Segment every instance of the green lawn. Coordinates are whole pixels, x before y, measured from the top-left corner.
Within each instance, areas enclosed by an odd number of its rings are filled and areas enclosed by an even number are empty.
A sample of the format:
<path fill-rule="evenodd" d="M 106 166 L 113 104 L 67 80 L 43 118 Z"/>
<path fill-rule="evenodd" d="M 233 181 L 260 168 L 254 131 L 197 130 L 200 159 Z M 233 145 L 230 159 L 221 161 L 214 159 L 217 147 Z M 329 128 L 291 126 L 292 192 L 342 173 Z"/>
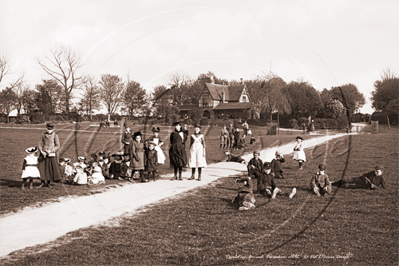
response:
<path fill-rule="evenodd" d="M 91 265 L 112 264 L 125 265 L 133 264 L 146 265 L 175 264 L 198 265 L 272 264 L 331 265 L 398 265 L 398 259 L 398 157 L 398 135 L 357 135 L 334 140 L 306 151 L 308 162 L 303 170 L 299 171 L 291 156 L 286 157 L 287 163 L 283 164 L 286 180 L 277 180 L 279 188 L 289 192 L 293 186 L 298 189 L 298 194 L 291 200 L 282 196 L 273 201 L 257 195 L 256 209 L 248 212 L 238 212 L 237 207 L 230 203 L 232 197 L 236 194 L 237 186 L 234 177 L 224 177 L 206 187 L 189 192 L 182 196 L 159 203 L 134 216 L 117 219 L 119 226 L 112 227 L 104 226 L 90 227 L 73 232 L 48 245 L 28 249 L 29 252 L 44 251 L 37 254 L 16 253 L 10 257 L 16 260 L 3 260 L 2 264 L 35 265 L 76 265 L 87 264 Z M 333 195 L 319 198 L 310 194 L 308 189 L 310 177 L 316 171 L 317 165 L 324 160 L 326 154 L 327 173 L 333 181 L 355 177 L 373 169 L 374 165 L 381 164 L 385 166 L 385 176 L 389 187 L 385 190 L 372 191 L 359 189 L 355 190 L 333 187 Z M 292 137 L 272 136 L 265 138 L 268 143 L 292 141 Z M 208 133 L 212 136 L 209 143 L 215 138 L 214 133 Z"/>

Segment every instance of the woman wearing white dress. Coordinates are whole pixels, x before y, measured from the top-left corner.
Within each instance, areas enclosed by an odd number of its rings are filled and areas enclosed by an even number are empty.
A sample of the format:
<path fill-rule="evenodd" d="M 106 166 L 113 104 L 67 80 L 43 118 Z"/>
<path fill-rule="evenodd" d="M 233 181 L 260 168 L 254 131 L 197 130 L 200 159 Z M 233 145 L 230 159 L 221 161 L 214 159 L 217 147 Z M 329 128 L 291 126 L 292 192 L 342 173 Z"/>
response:
<path fill-rule="evenodd" d="M 192 175 L 190 179 L 190 180 L 194 180 L 195 178 L 195 169 L 198 168 L 198 181 L 201 181 L 201 176 L 202 168 L 207 167 L 205 150 L 206 148 L 205 143 L 204 136 L 200 131 L 201 127 L 198 125 L 195 126 L 195 131 L 193 135 L 191 135 L 190 142 L 190 154 L 189 167 L 192 168 Z"/>
<path fill-rule="evenodd" d="M 299 169 L 302 169 L 303 162 L 307 161 L 306 160 L 306 156 L 302 145 L 303 138 L 299 136 L 297 137 L 296 138 L 297 143 L 296 146 L 294 148 L 294 155 L 293 159 L 299 162 Z"/>
<path fill-rule="evenodd" d="M 165 143 L 161 141 L 159 135 L 160 129 L 159 127 L 155 128 L 155 126 L 152 130 L 154 135 L 148 139 L 149 142 L 153 142 L 155 145 L 154 149 L 158 152 L 157 153 L 158 164 L 164 164 L 166 159 L 161 147 L 161 146 Z"/>

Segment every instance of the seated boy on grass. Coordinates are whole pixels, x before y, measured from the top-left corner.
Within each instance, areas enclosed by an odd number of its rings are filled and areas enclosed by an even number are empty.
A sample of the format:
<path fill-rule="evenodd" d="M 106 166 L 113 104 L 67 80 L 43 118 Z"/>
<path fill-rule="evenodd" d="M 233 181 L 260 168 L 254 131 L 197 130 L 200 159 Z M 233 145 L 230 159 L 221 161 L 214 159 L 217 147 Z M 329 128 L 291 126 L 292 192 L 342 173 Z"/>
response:
<path fill-rule="evenodd" d="M 325 172 L 325 165 L 321 163 L 318 167 L 318 172 L 311 178 L 310 187 L 317 196 L 320 197 L 321 195 L 325 196 L 327 194 L 331 194 L 332 190 L 331 183 L 328 176 Z"/>
<path fill-rule="evenodd" d="M 263 167 L 263 163 L 261 159 L 260 158 L 260 152 L 258 151 L 254 151 L 253 154 L 254 157 L 248 162 L 248 167 L 247 165 L 248 172 L 248 176 L 250 176 L 252 175 L 254 171 L 252 165 L 253 166 L 255 167 L 254 169 L 256 169 L 260 171 L 262 171 Z"/>
<path fill-rule="evenodd" d="M 257 170 L 254 166 L 251 166 L 254 172 L 253 177 L 257 179 L 258 183 L 257 188 L 258 193 L 259 193 L 266 197 L 270 197 L 274 200 L 276 198 L 277 194 L 283 194 L 288 195 L 289 198 L 292 198 L 296 193 L 296 188 L 292 189 L 291 193 L 283 193 L 281 189 L 278 188 L 275 182 L 274 175 L 275 174 L 271 172 L 271 167 L 270 163 L 265 162 L 263 166 L 263 170 L 261 171 Z"/>

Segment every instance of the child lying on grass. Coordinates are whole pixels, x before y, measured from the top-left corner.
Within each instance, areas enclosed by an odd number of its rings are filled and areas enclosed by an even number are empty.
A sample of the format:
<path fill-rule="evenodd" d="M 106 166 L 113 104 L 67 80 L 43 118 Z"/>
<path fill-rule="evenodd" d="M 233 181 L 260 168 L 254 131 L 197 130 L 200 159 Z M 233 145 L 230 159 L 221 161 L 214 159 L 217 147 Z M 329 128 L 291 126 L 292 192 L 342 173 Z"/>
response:
<path fill-rule="evenodd" d="M 383 177 L 383 173 L 384 167 L 379 165 L 375 167 L 374 171 L 373 171 L 366 173 L 360 177 L 354 178 L 348 181 L 338 181 L 333 183 L 333 185 L 338 185 L 342 184 L 343 187 L 353 189 L 370 189 L 374 190 L 380 187 L 381 186 L 384 190 L 387 186 L 385 181 Z"/>
<path fill-rule="evenodd" d="M 232 154 L 227 150 L 225 152 L 226 157 L 227 156 L 226 160 L 223 161 L 226 162 L 238 162 L 244 164 L 246 164 L 246 161 L 240 156 L 236 156 Z"/>

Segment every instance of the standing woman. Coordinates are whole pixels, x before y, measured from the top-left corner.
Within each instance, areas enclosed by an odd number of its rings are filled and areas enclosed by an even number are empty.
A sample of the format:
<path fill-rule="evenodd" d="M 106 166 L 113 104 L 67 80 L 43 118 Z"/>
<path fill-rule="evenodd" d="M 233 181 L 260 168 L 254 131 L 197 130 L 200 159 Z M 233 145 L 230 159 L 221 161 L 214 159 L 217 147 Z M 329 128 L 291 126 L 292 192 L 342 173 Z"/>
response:
<path fill-rule="evenodd" d="M 126 127 L 126 130 L 122 137 L 122 139 L 121 141 L 124 145 L 124 154 L 132 154 L 132 144 L 133 140 L 131 132 L 129 127 Z"/>
<path fill-rule="evenodd" d="M 43 135 L 40 142 L 39 142 L 38 146 L 40 153 L 38 161 L 38 166 L 42 182 L 38 189 L 46 184 L 49 187 L 51 187 L 50 182 L 59 181 L 61 180 L 61 174 L 58 162 L 57 154 L 56 152 L 60 149 L 60 144 L 59 139 L 57 135 L 54 131 L 54 123 L 48 123 L 46 132 Z"/>
<path fill-rule="evenodd" d="M 201 181 L 201 176 L 202 168 L 207 167 L 207 165 L 205 155 L 205 151 L 206 147 L 205 144 L 204 135 L 200 133 L 201 128 L 200 125 L 196 125 L 194 129 L 195 130 L 193 135 L 191 135 L 190 144 L 190 154 L 189 167 L 192 168 L 192 175 L 190 179 L 190 180 L 194 180 L 195 178 L 195 169 L 198 168 L 198 181 Z"/>
<path fill-rule="evenodd" d="M 184 137 L 184 133 L 181 130 L 181 125 L 180 121 L 174 123 L 175 127 L 175 131 L 171 133 L 170 140 L 170 147 L 169 152 L 170 166 L 174 168 L 174 177 L 170 180 L 182 180 L 182 169 L 187 163 L 187 158 L 186 154 L 185 147 L 183 144 Z M 177 177 L 177 171 L 179 171 L 179 177 Z"/>
<path fill-rule="evenodd" d="M 133 138 L 134 140 L 132 144 L 132 157 L 131 161 L 130 166 L 132 169 L 132 179 L 133 177 L 135 172 L 139 170 L 141 182 L 145 182 L 143 174 L 143 170 L 145 169 L 144 160 L 144 144 L 142 140 L 142 135 L 140 131 L 134 133 Z"/>

